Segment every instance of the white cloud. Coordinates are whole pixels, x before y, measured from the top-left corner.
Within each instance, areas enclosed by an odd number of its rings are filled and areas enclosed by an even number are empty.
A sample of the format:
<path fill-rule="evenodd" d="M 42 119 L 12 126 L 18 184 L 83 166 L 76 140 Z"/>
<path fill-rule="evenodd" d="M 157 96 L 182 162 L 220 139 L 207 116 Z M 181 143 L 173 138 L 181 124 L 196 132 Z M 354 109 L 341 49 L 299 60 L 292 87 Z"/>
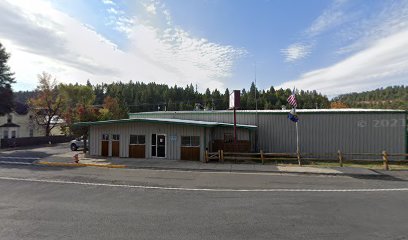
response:
<path fill-rule="evenodd" d="M 372 42 L 393 34 L 408 28 L 408 1 L 385 1 L 382 10 L 373 14 L 366 18 L 363 18 L 358 21 L 353 22 L 350 26 L 342 28 L 338 35 L 346 44 L 336 51 L 339 54 L 347 54 L 361 50 L 372 43 Z"/>
<path fill-rule="evenodd" d="M 102 3 L 108 5 L 117 5 L 111 0 L 102 0 Z"/>
<path fill-rule="evenodd" d="M 108 10 L 107 8 L 107 12 L 111 14 L 118 15 L 120 13 L 122 13 L 116 9 L 112 7 L 111 6 Z"/>
<path fill-rule="evenodd" d="M 302 43 L 297 43 L 289 46 L 288 48 L 284 49 L 281 50 L 282 55 L 285 57 L 285 62 L 291 62 L 304 58 L 308 55 L 310 54 L 311 45 L 301 44 Z"/>
<path fill-rule="evenodd" d="M 156 15 L 156 7 L 154 3 L 149 3 L 151 4 L 146 4 L 145 7 L 146 12 L 150 13 L 148 14 Z"/>
<path fill-rule="evenodd" d="M 23 1 L 0 1 L 1 12 L 0 19 L 0 40 L 11 54 L 10 63 L 12 70 L 16 72 L 17 83 L 14 88 L 21 89 L 33 89 L 37 83 L 36 76 L 44 70 L 56 76 L 62 82 L 85 83 L 88 78 L 94 83 L 131 80 L 136 81 L 166 83 L 171 85 L 199 84 L 200 88 L 223 89 L 223 82 L 230 76 L 235 59 L 241 56 L 246 51 L 229 46 L 213 43 L 208 40 L 194 37 L 182 29 L 170 26 L 165 31 L 139 20 L 135 17 L 128 17 L 120 13 L 115 16 L 115 27 L 126 34 L 130 45 L 129 49 L 121 50 L 113 43 L 79 21 L 56 9 L 47 2 L 39 1 L 33 7 L 28 5 Z"/>
<path fill-rule="evenodd" d="M 343 23 L 347 18 L 343 12 L 342 7 L 348 0 L 336 0 L 319 16 L 314 20 L 310 26 L 306 29 L 302 35 L 303 40 L 294 43 L 290 45 L 286 48 L 281 50 L 281 54 L 285 57 L 285 62 L 293 62 L 304 58 L 311 54 L 312 50 L 312 45 L 301 43 L 304 42 L 315 42 L 314 39 L 321 34 Z"/>
<path fill-rule="evenodd" d="M 334 1 L 328 9 L 324 10 L 322 14 L 314 20 L 310 27 L 309 27 L 305 32 L 308 37 L 314 37 L 334 27 L 339 25 L 344 22 L 346 18 L 347 18 L 342 9 L 342 7 L 346 1 Z"/>
<path fill-rule="evenodd" d="M 278 87 L 289 88 L 295 86 L 300 89 L 317 90 L 322 92 L 330 96 L 335 96 L 342 93 L 367 90 L 378 87 L 393 85 L 408 84 L 408 80 L 406 76 L 408 73 L 408 29 L 402 31 L 376 41 L 365 49 L 331 66 L 315 70 L 304 74 L 294 81 L 289 81 Z"/>

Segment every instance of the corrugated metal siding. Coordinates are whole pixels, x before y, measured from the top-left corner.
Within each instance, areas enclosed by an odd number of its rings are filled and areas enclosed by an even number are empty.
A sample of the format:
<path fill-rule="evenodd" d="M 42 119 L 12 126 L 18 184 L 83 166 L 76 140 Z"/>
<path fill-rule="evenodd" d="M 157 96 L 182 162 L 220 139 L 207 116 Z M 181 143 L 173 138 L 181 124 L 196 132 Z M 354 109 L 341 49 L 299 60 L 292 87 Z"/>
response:
<path fill-rule="evenodd" d="M 393 112 L 387 113 L 365 112 L 357 113 L 353 112 L 347 113 L 326 113 L 315 112 L 317 113 L 299 114 L 300 119 L 299 124 L 300 146 L 301 152 L 314 153 L 332 153 L 338 150 L 345 152 L 368 153 L 366 152 L 378 153 L 384 150 L 389 152 L 402 153 L 406 153 L 406 114 L 402 112 L 398 113 Z M 257 114 L 255 113 L 237 113 L 237 122 L 241 124 L 249 124 L 258 126 L 258 136 L 259 148 L 268 152 L 296 152 L 296 139 L 295 124 L 287 119 L 287 115 L 280 113 Z M 139 117 L 160 118 L 172 118 L 211 121 L 233 123 L 233 113 L 219 113 L 215 112 L 185 112 L 181 113 L 169 112 L 158 112 L 146 114 L 136 114 L 131 117 L 135 118 Z"/>
<path fill-rule="evenodd" d="M 130 135 L 146 135 L 146 157 L 151 158 L 151 133 L 160 134 L 166 134 L 166 159 L 180 159 L 181 136 L 200 136 L 201 156 L 202 159 L 205 150 L 204 141 L 204 128 L 202 127 L 160 124 L 138 123 L 129 123 L 127 124 L 113 124 L 101 126 L 91 126 L 90 131 L 90 151 L 91 155 L 101 155 L 101 144 L 102 134 L 110 134 L 110 139 L 112 134 L 120 134 L 120 157 L 128 157 L 129 147 Z M 176 140 L 171 140 L 171 136 L 176 136 Z M 109 147 L 109 155 L 111 155 L 111 144 Z"/>

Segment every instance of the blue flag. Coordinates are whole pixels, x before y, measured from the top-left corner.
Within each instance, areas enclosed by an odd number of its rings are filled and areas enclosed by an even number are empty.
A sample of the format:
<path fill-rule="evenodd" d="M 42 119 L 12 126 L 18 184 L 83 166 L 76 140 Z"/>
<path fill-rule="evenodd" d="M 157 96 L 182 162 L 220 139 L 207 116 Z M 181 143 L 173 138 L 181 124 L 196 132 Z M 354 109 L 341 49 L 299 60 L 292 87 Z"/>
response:
<path fill-rule="evenodd" d="M 299 120 L 297 115 L 296 112 L 295 108 L 291 108 L 293 109 L 290 111 L 288 115 L 288 119 L 289 119 L 294 122 L 298 122 L 298 120 Z"/>

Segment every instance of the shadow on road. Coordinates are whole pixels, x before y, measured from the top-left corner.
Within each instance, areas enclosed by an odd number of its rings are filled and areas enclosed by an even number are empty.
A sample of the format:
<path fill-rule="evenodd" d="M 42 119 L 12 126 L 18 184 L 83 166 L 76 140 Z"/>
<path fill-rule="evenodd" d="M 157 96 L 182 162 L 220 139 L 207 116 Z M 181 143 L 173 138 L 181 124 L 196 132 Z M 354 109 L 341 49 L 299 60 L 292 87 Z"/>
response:
<path fill-rule="evenodd" d="M 407 182 L 408 180 L 397 177 L 379 172 L 375 170 L 371 170 L 374 172 L 378 173 L 378 175 L 348 175 L 348 176 L 356 179 L 369 180 L 377 180 L 394 181 Z"/>
<path fill-rule="evenodd" d="M 57 171 L 73 169 L 80 168 L 81 166 L 76 167 L 74 166 L 70 167 L 60 166 L 55 166 L 37 165 L 33 165 L 7 164 L 0 164 L 0 169 L 23 169 L 35 171 Z"/>

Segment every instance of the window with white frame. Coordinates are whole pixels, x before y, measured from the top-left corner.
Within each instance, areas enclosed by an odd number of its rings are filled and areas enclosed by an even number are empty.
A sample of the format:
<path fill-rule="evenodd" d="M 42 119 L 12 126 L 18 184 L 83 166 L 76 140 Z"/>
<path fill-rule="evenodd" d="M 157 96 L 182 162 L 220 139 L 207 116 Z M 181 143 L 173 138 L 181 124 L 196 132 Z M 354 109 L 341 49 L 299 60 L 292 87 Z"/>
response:
<path fill-rule="evenodd" d="M 120 135 L 118 134 L 112 134 L 112 140 L 117 141 L 121 140 L 120 139 Z"/>
<path fill-rule="evenodd" d="M 200 146 L 200 137 L 198 136 L 181 136 L 181 146 L 186 147 L 193 147 Z"/>
<path fill-rule="evenodd" d="M 130 144 L 139 145 L 144 145 L 145 143 L 145 135 L 130 135 Z"/>
<path fill-rule="evenodd" d="M 102 140 L 107 141 L 109 141 L 109 134 L 102 134 Z"/>

